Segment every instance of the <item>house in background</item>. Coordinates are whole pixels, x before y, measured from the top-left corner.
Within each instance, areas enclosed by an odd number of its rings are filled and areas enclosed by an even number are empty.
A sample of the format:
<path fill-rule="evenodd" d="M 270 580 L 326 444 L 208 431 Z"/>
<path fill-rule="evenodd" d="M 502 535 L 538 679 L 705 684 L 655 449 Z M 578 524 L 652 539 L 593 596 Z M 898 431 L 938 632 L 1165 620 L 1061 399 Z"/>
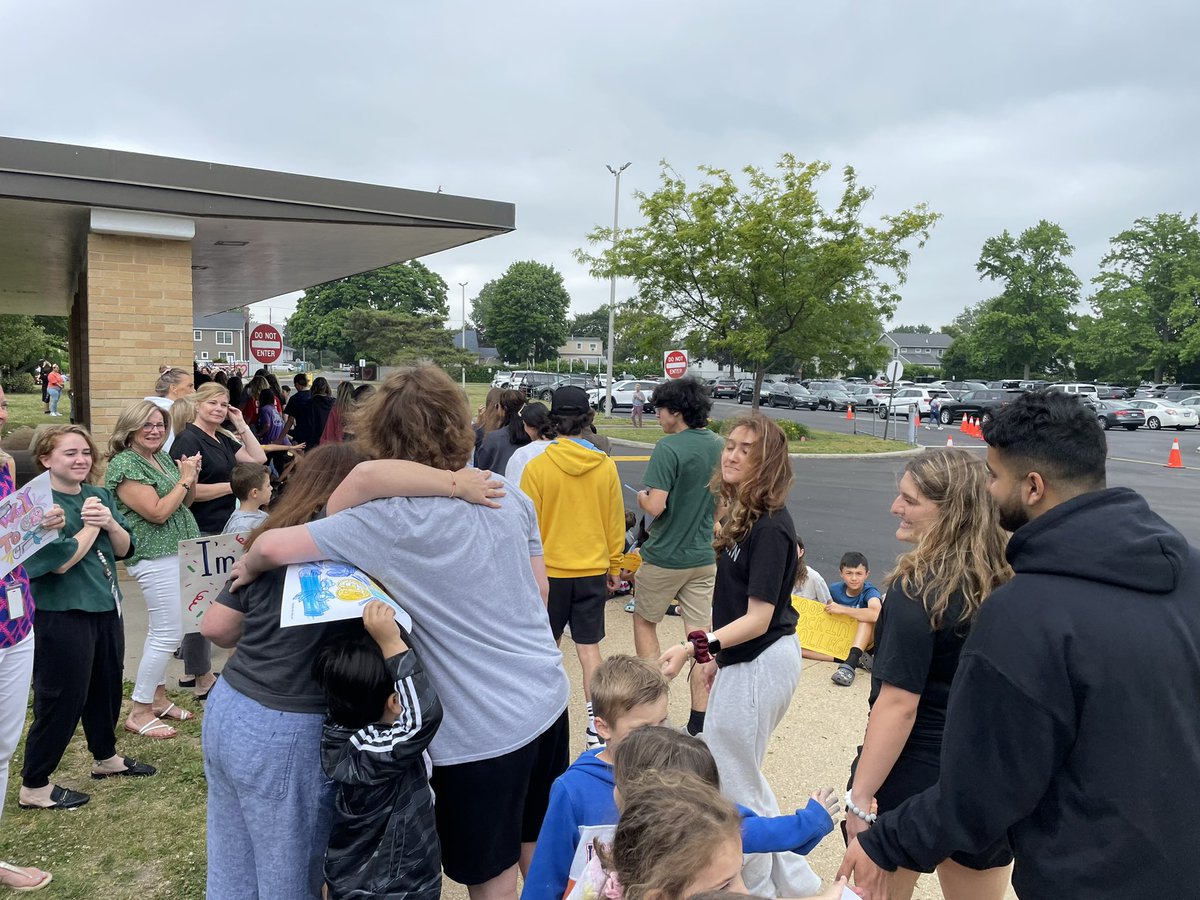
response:
<path fill-rule="evenodd" d="M 943 355 L 953 341 L 951 336 L 940 333 L 928 334 L 908 332 L 893 332 L 883 334 L 877 342 L 884 345 L 889 349 L 890 359 L 897 359 L 906 365 L 918 365 L 930 367 L 940 367 Z"/>
<path fill-rule="evenodd" d="M 201 363 L 220 360 L 223 356 L 228 361 L 244 361 L 248 360 L 247 343 L 247 323 L 245 311 L 240 309 L 203 316 L 193 316 L 193 326 L 194 360 Z"/>
<path fill-rule="evenodd" d="M 600 367 L 605 363 L 605 351 L 603 338 L 592 335 L 570 337 L 557 351 L 560 362 L 581 363 L 587 368 Z"/>
<path fill-rule="evenodd" d="M 475 354 L 475 365 L 491 365 L 499 362 L 498 351 L 493 347 L 479 347 L 478 334 L 475 329 L 465 329 L 466 351 Z M 453 332 L 453 347 L 458 348 L 463 348 L 463 330 Z"/>

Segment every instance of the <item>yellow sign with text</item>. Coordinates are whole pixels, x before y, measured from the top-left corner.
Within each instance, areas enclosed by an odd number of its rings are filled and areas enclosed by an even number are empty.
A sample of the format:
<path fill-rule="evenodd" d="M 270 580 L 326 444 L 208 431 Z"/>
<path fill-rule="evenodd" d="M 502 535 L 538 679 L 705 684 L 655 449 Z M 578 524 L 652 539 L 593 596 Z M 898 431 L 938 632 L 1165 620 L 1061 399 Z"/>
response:
<path fill-rule="evenodd" d="M 792 594 L 792 606 L 798 613 L 797 635 L 803 649 L 845 660 L 851 648 L 858 624 L 856 620 L 846 616 L 828 614 L 822 602 Z"/>

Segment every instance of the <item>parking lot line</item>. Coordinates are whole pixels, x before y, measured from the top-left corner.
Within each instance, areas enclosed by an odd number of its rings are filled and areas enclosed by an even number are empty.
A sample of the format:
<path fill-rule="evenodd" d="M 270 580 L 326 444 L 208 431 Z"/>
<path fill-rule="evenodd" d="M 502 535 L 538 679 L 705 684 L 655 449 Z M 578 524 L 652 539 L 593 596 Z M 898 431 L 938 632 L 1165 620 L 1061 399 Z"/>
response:
<path fill-rule="evenodd" d="M 1113 461 L 1118 461 L 1151 466 L 1156 466 L 1160 468 L 1166 468 L 1165 463 L 1144 460 L 1140 460 L 1110 456 L 1106 459 Z M 1183 466 L 1184 470 L 1200 471 L 1200 467 L 1190 466 Z"/>

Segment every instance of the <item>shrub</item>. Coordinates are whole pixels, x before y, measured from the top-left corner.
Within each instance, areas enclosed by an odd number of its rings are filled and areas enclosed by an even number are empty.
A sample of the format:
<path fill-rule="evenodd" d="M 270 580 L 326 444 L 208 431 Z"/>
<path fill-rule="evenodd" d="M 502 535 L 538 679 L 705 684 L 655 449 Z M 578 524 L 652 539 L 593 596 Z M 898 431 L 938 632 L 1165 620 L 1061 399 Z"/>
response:
<path fill-rule="evenodd" d="M 789 441 L 797 441 L 803 438 L 811 438 L 811 433 L 807 426 L 791 420 L 777 418 L 773 420 L 780 426 Z M 736 420 L 709 419 L 709 428 L 715 433 L 725 436 Z"/>
<path fill-rule="evenodd" d="M 15 394 L 23 394 L 40 393 L 40 387 L 33 375 L 27 372 L 19 372 L 6 375 L 0 380 L 0 384 L 6 393 Z"/>

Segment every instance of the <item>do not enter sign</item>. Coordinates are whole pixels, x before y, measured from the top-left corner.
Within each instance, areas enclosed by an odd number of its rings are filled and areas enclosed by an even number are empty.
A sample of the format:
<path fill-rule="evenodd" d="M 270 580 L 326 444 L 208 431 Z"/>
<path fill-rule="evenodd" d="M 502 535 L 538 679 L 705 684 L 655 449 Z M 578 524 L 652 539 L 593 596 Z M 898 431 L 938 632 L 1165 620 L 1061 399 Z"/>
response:
<path fill-rule="evenodd" d="M 251 356 L 257 361 L 265 365 L 276 362 L 282 354 L 283 342 L 282 336 L 278 329 L 268 324 L 256 324 L 251 331 L 249 341 Z"/>
<path fill-rule="evenodd" d="M 687 373 L 688 365 L 688 358 L 686 350 L 672 350 L 664 353 L 664 372 L 667 377 L 675 379 L 683 377 Z"/>

